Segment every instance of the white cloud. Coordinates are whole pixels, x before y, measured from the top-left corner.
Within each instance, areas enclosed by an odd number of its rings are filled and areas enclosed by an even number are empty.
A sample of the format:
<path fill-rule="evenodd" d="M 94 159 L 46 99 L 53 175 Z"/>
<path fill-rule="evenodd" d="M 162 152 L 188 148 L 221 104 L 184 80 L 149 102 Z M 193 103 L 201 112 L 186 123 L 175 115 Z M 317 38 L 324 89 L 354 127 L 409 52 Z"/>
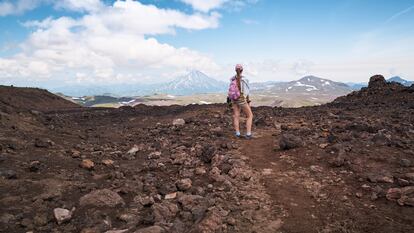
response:
<path fill-rule="evenodd" d="M 222 6 L 224 3 L 230 1 L 228 0 L 180 0 L 183 2 L 187 4 L 192 6 L 195 9 L 203 12 L 207 12 L 213 9 L 216 9 Z"/>
<path fill-rule="evenodd" d="M 83 11 L 90 12 L 97 11 L 105 6 L 104 5 L 100 0 L 60 0 L 58 1 L 54 1 L 54 6 L 59 9 L 63 9 L 75 11 Z"/>
<path fill-rule="evenodd" d="M 116 1 L 112 6 L 104 6 L 88 13 L 80 18 L 62 17 L 54 19 L 49 17 L 42 21 L 34 21 L 23 23 L 28 27 L 33 27 L 34 31 L 25 42 L 21 44 L 22 52 L 10 58 L 0 60 L 0 78 L 20 77 L 24 78 L 35 77 L 41 79 L 58 77 L 67 79 L 71 76 L 80 80 L 85 80 L 86 76 L 75 74 L 88 74 L 88 78 L 97 81 L 113 82 L 126 81 L 130 74 L 135 74 L 139 71 L 143 71 L 142 77 L 147 77 L 146 73 L 155 75 L 169 70 L 173 71 L 189 69 L 198 69 L 208 73 L 218 69 L 218 65 L 210 58 L 198 52 L 185 47 L 177 48 L 165 43 L 161 43 L 150 35 L 175 33 L 176 27 L 191 30 L 199 30 L 218 27 L 220 15 L 214 12 L 207 14 L 196 13 L 188 14 L 175 10 L 160 9 L 152 5 L 144 5 L 137 1 Z"/>
<path fill-rule="evenodd" d="M 23 0 L 7 1 L 8 0 L 0 2 L 0 16 L 14 15 L 18 15 L 35 8 L 43 2 L 43 0 Z"/>
<path fill-rule="evenodd" d="M 228 10 L 241 10 L 239 9 L 249 4 L 254 4 L 258 2 L 260 0 L 182 0 L 180 1 L 184 3 L 192 6 L 192 8 L 198 11 L 204 12 L 208 12 L 212 10 L 224 7 L 228 8 Z"/>
<path fill-rule="evenodd" d="M 1 2 L 0 3 L 0 16 L 19 15 L 31 10 L 35 9 L 43 4 L 53 5 L 54 8 L 59 9 L 74 11 L 81 12 L 93 12 L 103 8 L 104 4 L 99 0 L 12 0 L 6 0 Z"/>

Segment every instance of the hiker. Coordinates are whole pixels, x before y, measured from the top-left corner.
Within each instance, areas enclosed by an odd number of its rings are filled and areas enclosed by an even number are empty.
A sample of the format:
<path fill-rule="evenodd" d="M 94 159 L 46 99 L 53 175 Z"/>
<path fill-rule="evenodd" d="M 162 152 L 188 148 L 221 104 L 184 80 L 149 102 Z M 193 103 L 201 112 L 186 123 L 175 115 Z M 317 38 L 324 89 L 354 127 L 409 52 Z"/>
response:
<path fill-rule="evenodd" d="M 246 124 L 246 132 L 245 139 L 251 139 L 252 135 L 252 128 L 253 114 L 251 110 L 250 104 L 249 93 L 249 85 L 248 80 L 242 75 L 243 69 L 243 65 L 237 64 L 235 68 L 236 74 L 231 79 L 228 96 L 228 101 L 230 102 L 233 109 L 233 123 L 235 131 L 235 137 L 241 137 L 239 124 L 240 120 L 240 112 L 242 108 L 247 117 Z"/>

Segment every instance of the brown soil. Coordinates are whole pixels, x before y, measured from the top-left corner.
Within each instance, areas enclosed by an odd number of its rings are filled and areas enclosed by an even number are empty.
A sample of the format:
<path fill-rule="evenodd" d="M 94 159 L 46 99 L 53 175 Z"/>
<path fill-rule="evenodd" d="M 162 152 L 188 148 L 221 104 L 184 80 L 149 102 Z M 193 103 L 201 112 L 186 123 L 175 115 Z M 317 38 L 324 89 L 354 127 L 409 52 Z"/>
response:
<path fill-rule="evenodd" d="M 354 93 L 323 106 L 292 109 L 263 107 L 254 108 L 255 120 L 254 138 L 250 140 L 233 138 L 230 113 L 224 105 L 150 107 L 142 105 L 117 109 L 95 108 L 81 108 L 41 90 L 0 87 L 0 232 L 105 232 L 112 230 L 125 230 L 131 232 L 414 232 L 414 191 L 410 191 L 414 184 L 414 87 L 406 88 L 396 84 L 384 84 L 376 80 L 369 88 Z M 53 213 L 54 208 L 73 210 L 71 218 L 59 225 Z M 83 160 L 93 161 L 93 167 L 87 169 Z M 184 119 L 185 124 L 172 124 L 178 118 Z M 174 198 L 166 200 L 166 194 L 175 194 Z M 98 192 L 101 196 L 93 196 L 96 190 L 111 190 Z M 132 148 L 137 150 L 128 154 Z"/>

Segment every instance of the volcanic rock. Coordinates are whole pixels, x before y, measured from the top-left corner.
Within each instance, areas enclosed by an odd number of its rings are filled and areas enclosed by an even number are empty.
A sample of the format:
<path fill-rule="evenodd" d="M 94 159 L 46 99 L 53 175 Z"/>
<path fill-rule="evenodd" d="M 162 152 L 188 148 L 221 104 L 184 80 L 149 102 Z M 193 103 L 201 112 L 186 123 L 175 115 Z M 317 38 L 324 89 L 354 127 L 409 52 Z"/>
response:
<path fill-rule="evenodd" d="M 164 228 L 163 228 L 159 226 L 150 226 L 152 227 L 143 228 L 136 231 L 133 233 L 161 233 L 165 232 Z"/>
<path fill-rule="evenodd" d="M 100 189 L 102 190 L 97 190 L 90 192 L 92 193 L 87 194 L 80 198 L 80 206 L 85 206 L 104 207 L 114 207 L 120 205 L 124 205 L 125 203 L 123 199 L 117 193 L 112 191 L 108 189 Z"/>
<path fill-rule="evenodd" d="M 94 162 L 92 160 L 88 159 L 85 159 L 80 163 L 80 167 L 85 169 L 92 170 L 94 167 Z"/>
<path fill-rule="evenodd" d="M 371 77 L 369 81 L 368 88 L 379 88 L 383 87 L 387 85 L 387 83 L 384 77 L 385 76 L 379 75 L 375 75 Z"/>
<path fill-rule="evenodd" d="M 178 189 L 182 191 L 184 191 L 188 190 L 192 187 L 192 183 L 191 179 L 187 178 L 185 179 L 179 180 L 176 184 Z"/>
<path fill-rule="evenodd" d="M 53 210 L 54 216 L 55 218 L 59 225 L 65 222 L 70 220 L 72 217 L 72 212 L 69 210 L 62 208 L 56 208 Z"/>
<path fill-rule="evenodd" d="M 3 177 L 7 179 L 15 179 L 17 178 L 17 174 L 14 170 L 8 169 L 4 169 L 0 168 L 0 177 Z"/>
<path fill-rule="evenodd" d="M 179 119 L 174 119 L 172 123 L 174 126 L 181 126 L 185 124 L 186 123 L 184 119 L 178 118 Z"/>
<path fill-rule="evenodd" d="M 287 150 L 297 148 L 302 146 L 303 144 L 302 140 L 300 137 L 290 134 L 282 134 L 282 135 L 279 142 L 280 149 L 285 150 Z"/>

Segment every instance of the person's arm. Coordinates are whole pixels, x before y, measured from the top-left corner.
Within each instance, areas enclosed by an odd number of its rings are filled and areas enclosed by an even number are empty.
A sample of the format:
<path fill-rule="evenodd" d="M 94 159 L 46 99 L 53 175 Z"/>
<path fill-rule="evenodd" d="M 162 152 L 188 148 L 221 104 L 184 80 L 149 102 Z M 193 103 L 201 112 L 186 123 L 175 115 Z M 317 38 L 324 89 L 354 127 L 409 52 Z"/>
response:
<path fill-rule="evenodd" d="M 246 100 L 249 105 L 251 101 L 249 97 L 250 91 L 249 80 L 247 79 L 245 79 L 245 83 L 244 83 L 246 88 L 245 88 L 247 91 L 246 96 Z"/>

